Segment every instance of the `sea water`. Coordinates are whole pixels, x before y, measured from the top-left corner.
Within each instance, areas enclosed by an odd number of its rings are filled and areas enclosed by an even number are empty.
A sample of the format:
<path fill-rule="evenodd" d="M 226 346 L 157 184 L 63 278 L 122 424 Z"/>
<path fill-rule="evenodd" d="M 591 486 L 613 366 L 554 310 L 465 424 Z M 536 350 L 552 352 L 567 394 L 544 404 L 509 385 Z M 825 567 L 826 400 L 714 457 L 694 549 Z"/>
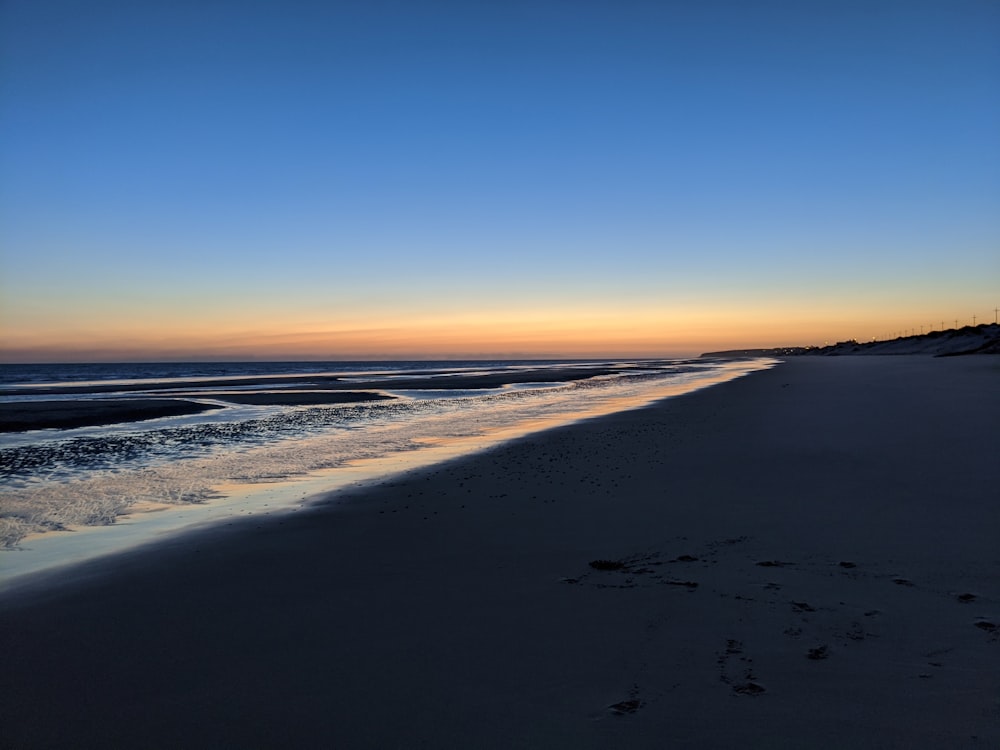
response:
<path fill-rule="evenodd" d="M 478 450 L 536 430 L 637 406 L 734 378 L 771 365 L 771 360 L 707 360 L 535 361 L 105 364 L 0 366 L 0 394 L 0 401 L 94 398 L 86 389 L 91 385 L 103 397 L 116 397 L 119 385 L 130 396 L 164 396 L 163 385 L 184 381 L 185 393 L 198 393 L 196 380 L 236 379 L 224 389 L 239 389 L 239 379 L 254 379 L 245 389 L 267 388 L 260 378 L 332 374 L 361 388 L 372 378 L 391 383 L 379 389 L 392 400 L 310 406 L 252 406 L 225 404 L 213 412 L 97 427 L 40 430 L 0 435 L 0 578 L 128 545 L 197 523 L 291 507 L 315 495 Z M 581 367 L 594 368 L 594 377 L 546 382 L 509 383 L 483 389 L 411 388 L 409 381 L 437 382 L 464 375 L 504 376 L 542 367 L 547 373 L 578 372 Z M 69 384 L 84 392 L 57 396 L 33 395 L 32 391 Z M 88 534 L 66 532 L 103 526 Z"/>

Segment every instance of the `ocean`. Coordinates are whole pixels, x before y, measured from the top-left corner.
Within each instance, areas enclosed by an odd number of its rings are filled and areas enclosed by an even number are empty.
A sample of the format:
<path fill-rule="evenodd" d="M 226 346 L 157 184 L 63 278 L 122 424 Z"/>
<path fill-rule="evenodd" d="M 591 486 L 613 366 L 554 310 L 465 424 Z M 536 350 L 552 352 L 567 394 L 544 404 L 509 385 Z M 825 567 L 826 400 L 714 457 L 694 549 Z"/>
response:
<path fill-rule="evenodd" d="M 42 408 L 48 417 L 81 408 L 100 423 L 105 407 L 171 403 L 199 411 L 146 419 L 135 417 L 115 423 L 3 432 L 0 436 L 0 564 L 6 573 L 20 553 L 41 547 L 85 550 L 97 537 L 66 532 L 104 527 L 95 549 L 173 531 L 197 523 L 297 507 L 321 493 L 478 450 L 533 431 L 644 404 L 740 376 L 771 365 L 771 360 L 554 360 L 374 362 L 279 362 L 39 365 L 0 365 L 0 414 Z M 330 401 L 344 398 L 373 400 Z"/>

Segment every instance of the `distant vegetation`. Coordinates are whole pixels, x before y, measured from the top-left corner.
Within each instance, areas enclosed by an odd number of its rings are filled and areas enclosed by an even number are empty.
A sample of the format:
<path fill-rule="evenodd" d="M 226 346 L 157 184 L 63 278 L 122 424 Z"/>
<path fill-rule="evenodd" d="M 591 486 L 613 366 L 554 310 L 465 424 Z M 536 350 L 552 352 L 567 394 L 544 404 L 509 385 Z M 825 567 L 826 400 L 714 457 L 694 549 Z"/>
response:
<path fill-rule="evenodd" d="M 890 355 L 919 354 L 935 356 L 954 356 L 972 354 L 1000 354 L 1000 326 L 994 323 L 971 326 L 916 335 L 899 337 L 891 340 L 863 342 L 848 340 L 825 346 L 781 347 L 766 349 L 751 349 L 711 352 L 701 355 L 705 357 L 766 356 L 785 357 L 789 356 L 812 355 L 838 356 L 843 355 Z"/>

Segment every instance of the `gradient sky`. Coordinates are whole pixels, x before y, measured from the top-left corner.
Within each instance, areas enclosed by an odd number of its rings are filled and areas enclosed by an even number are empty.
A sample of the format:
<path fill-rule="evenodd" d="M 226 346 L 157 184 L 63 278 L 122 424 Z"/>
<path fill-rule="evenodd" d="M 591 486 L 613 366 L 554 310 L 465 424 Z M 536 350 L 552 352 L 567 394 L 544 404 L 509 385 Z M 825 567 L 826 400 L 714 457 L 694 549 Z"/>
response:
<path fill-rule="evenodd" d="M 272 2 L 265 0 L 0 0 L 0 361 L 246 358 L 310 359 L 497 356 L 662 356 L 731 347 L 800 344 L 888 335 L 922 326 L 991 321 L 1000 298 L 1000 4 L 992 0 L 755 1 L 499 0 Z"/>

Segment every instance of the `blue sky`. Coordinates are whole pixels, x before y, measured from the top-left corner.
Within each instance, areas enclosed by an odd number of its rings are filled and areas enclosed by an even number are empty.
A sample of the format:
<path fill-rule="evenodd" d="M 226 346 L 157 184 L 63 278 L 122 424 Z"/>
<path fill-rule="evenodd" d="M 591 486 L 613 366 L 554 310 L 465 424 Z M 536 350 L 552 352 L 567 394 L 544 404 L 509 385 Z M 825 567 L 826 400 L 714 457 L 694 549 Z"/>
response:
<path fill-rule="evenodd" d="M 879 335 L 945 318 L 990 316 L 1000 296 L 1000 9 L 996 2 L 329 2 L 6 2 L 0 5 L 0 357 L 8 359 L 551 354 L 671 354 L 719 345 L 771 345 Z"/>

